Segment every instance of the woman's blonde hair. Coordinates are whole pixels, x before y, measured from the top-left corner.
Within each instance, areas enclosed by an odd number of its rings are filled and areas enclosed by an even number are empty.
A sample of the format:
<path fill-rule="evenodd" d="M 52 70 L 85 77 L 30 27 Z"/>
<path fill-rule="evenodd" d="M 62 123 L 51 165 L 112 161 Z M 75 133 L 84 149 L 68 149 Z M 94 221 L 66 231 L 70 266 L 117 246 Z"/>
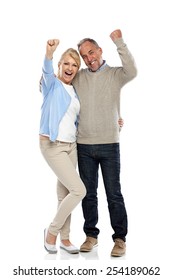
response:
<path fill-rule="evenodd" d="M 64 58 L 66 55 L 70 55 L 75 61 L 78 67 L 78 69 L 80 68 L 81 64 L 81 60 L 78 52 L 76 52 L 78 51 L 72 48 L 70 48 L 68 49 L 62 54 L 60 58 L 59 63 L 61 63 L 61 62 Z"/>

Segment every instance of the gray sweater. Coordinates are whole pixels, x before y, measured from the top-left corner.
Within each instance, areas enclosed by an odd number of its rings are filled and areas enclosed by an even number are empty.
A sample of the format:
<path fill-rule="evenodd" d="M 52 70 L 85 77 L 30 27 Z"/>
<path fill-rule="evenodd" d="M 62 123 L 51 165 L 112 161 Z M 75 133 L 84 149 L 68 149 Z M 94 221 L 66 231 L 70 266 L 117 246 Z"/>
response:
<path fill-rule="evenodd" d="M 119 143 L 119 129 L 118 120 L 120 116 L 120 93 L 123 86 L 137 75 L 137 71 L 134 60 L 122 38 L 115 41 L 120 58 L 122 62 L 122 67 L 111 67 L 107 65 L 100 71 L 96 72 L 91 72 L 86 69 L 81 69 L 78 73 L 73 83 L 79 97 L 81 107 L 80 111 L 78 129 L 77 142 L 81 144 L 98 144 Z"/>

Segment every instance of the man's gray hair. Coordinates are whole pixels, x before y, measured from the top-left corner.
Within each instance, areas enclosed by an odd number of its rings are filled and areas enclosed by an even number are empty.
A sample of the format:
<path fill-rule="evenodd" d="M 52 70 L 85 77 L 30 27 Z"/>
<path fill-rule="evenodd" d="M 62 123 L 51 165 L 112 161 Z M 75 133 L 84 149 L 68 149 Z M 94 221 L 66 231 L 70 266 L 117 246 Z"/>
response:
<path fill-rule="evenodd" d="M 81 45 L 87 41 L 93 44 L 98 48 L 99 48 L 99 46 L 97 42 L 93 39 L 89 38 L 85 38 L 83 39 L 77 44 L 78 50 L 80 49 Z"/>

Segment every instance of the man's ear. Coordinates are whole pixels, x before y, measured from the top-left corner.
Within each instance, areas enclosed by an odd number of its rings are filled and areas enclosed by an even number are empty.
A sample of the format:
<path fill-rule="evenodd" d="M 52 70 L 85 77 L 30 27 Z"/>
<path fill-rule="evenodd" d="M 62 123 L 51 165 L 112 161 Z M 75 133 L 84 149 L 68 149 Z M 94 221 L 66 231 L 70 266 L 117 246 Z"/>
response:
<path fill-rule="evenodd" d="M 99 47 L 99 50 L 101 54 L 103 53 L 102 49 L 103 48 Z"/>

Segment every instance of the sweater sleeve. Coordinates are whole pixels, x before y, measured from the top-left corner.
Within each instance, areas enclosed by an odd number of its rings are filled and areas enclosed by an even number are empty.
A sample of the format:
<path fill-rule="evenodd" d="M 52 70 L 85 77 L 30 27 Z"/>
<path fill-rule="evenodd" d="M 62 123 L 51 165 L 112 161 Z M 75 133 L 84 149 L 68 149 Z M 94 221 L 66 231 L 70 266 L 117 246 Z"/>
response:
<path fill-rule="evenodd" d="M 53 60 L 50 60 L 45 57 L 44 60 L 42 70 L 42 83 L 41 81 L 42 91 L 43 95 L 46 95 L 49 91 L 51 87 L 54 82 L 55 78 L 53 66 Z"/>
<path fill-rule="evenodd" d="M 137 74 L 137 70 L 135 62 L 133 57 L 123 40 L 124 39 L 120 38 L 114 41 L 114 42 L 117 47 L 117 50 L 120 57 L 122 63 L 122 67 L 119 68 L 119 72 L 121 83 L 122 81 L 122 86 L 134 78 L 135 78 Z"/>

